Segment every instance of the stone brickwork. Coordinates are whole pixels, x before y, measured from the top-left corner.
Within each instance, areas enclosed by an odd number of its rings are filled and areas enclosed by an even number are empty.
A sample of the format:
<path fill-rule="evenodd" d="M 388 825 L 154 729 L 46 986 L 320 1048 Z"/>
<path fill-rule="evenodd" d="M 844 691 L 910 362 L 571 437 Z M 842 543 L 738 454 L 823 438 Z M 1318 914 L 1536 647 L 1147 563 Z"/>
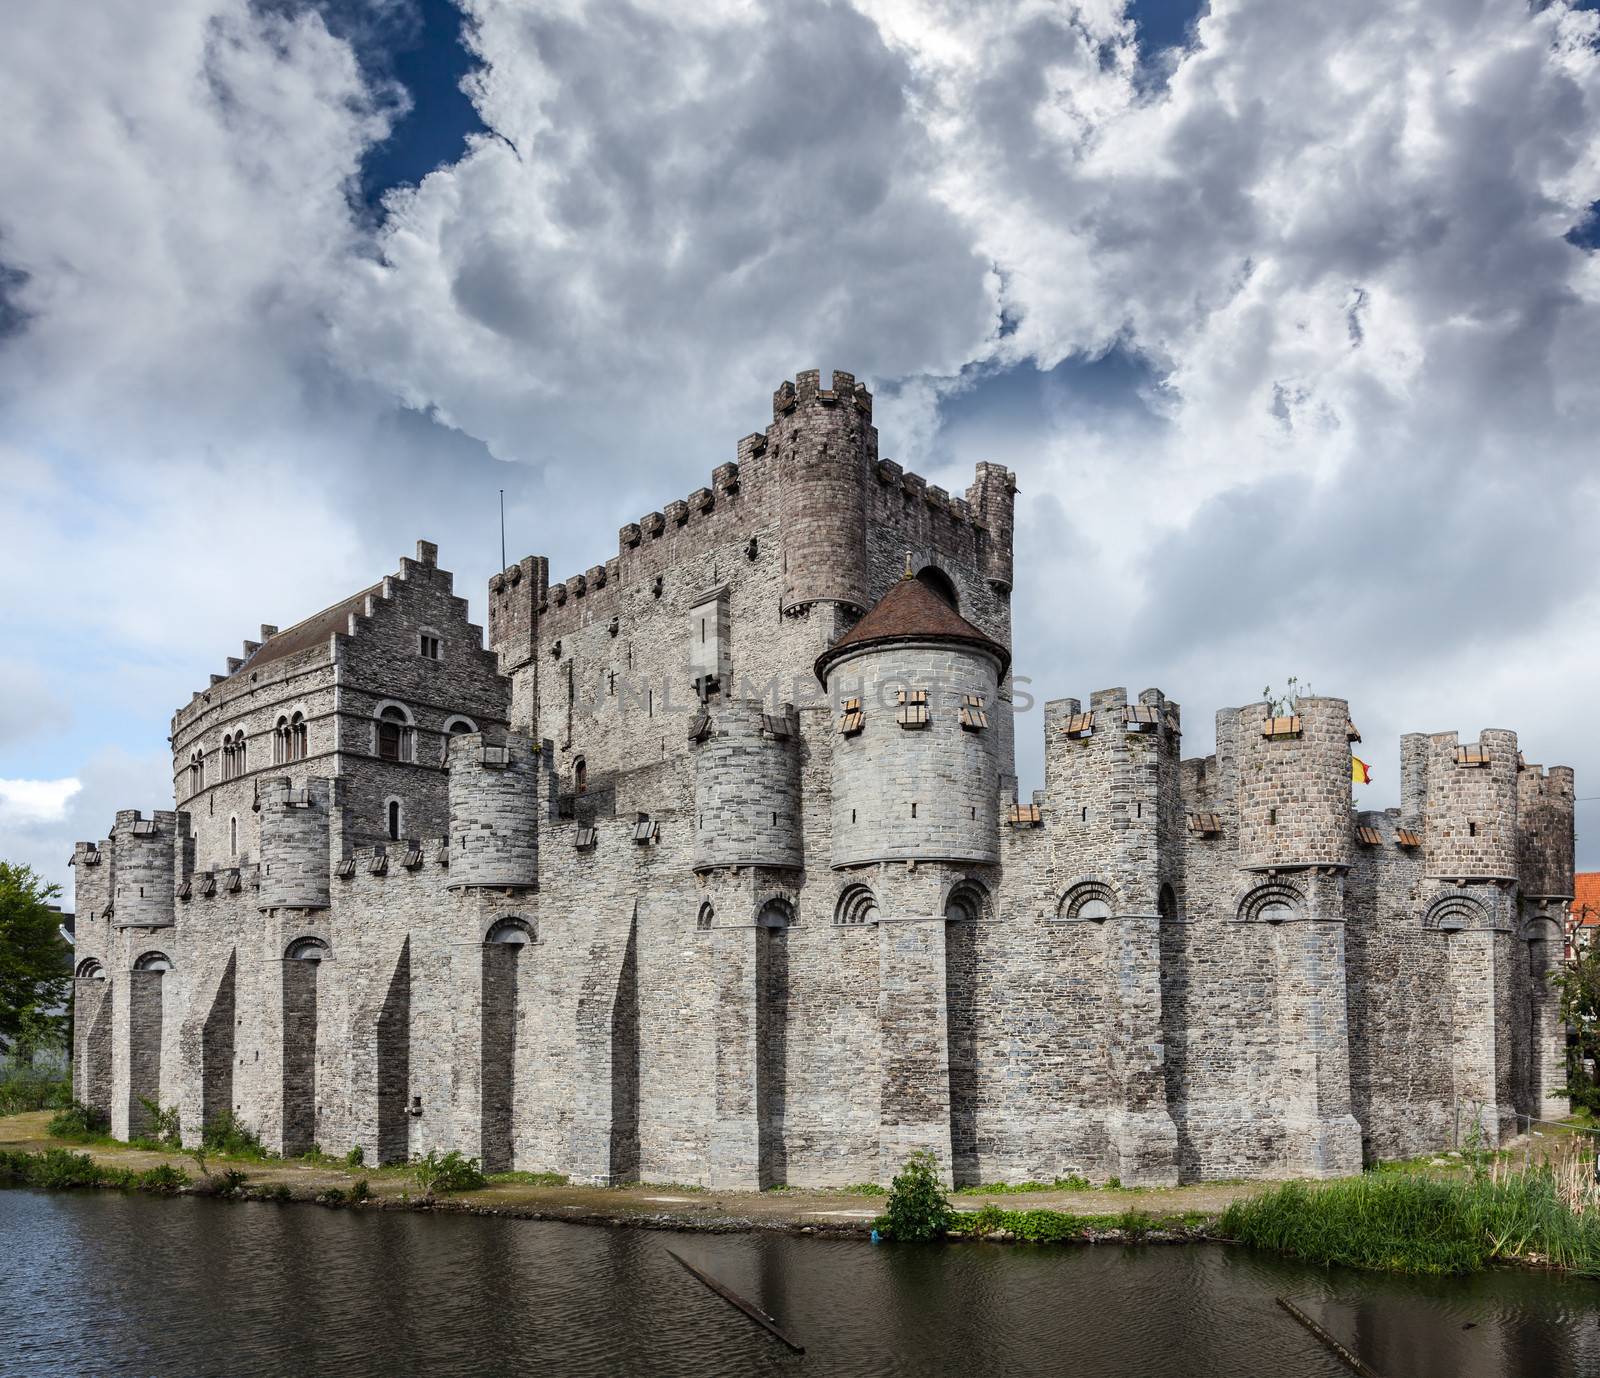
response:
<path fill-rule="evenodd" d="M 497 1169 L 555 1170 L 584 1181 L 670 1180 L 731 1188 L 886 1181 L 913 1149 L 929 1150 L 950 1182 L 1047 1180 L 1073 1172 L 1130 1183 L 1354 1172 L 1364 1160 L 1426 1152 L 1477 1131 L 1497 1143 L 1523 1115 L 1560 1110 L 1564 1043 L 1551 986 L 1572 870 L 1572 772 L 1525 764 L 1510 731 L 1404 738 L 1398 811 L 1352 812 L 1349 707 L 1336 697 L 1223 709 L 1213 756 L 1183 760 L 1180 708 L 1158 690 L 1110 689 L 1045 705 L 1045 789 L 1016 798 L 1010 654 L 1015 474 L 991 463 L 956 497 L 879 455 L 870 393 L 849 374 L 802 373 L 774 393 L 771 421 L 693 492 L 623 525 L 613 554 L 562 580 L 531 555 L 490 580 L 487 650 L 429 543 L 370 587 L 283 631 L 269 625 L 172 720 L 176 812 L 119 813 L 107 840 L 77 844 L 76 1092 L 128 1136 L 146 1124 L 145 1101 L 178 1110 L 186 1143 L 229 1110 L 282 1152 L 362 1150 L 370 1163 L 456 1148 Z"/>

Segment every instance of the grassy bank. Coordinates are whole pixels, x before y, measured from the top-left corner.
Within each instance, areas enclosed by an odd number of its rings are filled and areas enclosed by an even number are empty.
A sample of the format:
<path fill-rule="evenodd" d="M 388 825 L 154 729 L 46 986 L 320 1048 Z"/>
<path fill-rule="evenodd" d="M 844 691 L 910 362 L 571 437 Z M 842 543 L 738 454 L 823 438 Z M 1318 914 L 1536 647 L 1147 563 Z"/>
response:
<path fill-rule="evenodd" d="M 1600 1278 L 1600 1195 L 1589 1175 L 1588 1156 L 1576 1151 L 1524 1171 L 1502 1162 L 1461 1180 L 1378 1172 L 1324 1184 L 1289 1183 L 1263 1195 L 1234 1203 L 1223 1213 L 1218 1226 L 1221 1235 L 1252 1247 L 1269 1249 L 1315 1263 L 1412 1274 L 1450 1274 L 1477 1271 L 1501 1262 L 1549 1266 Z"/>

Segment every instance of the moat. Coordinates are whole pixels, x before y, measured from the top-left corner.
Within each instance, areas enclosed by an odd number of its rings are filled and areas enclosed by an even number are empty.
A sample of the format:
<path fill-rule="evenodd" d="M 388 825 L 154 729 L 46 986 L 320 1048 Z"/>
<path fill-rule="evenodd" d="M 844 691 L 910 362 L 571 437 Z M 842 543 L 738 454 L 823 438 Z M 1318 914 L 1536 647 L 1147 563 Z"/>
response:
<path fill-rule="evenodd" d="M 1389 1378 L 1575 1377 L 1600 1371 L 1600 1285 L 1517 1271 L 1423 1281 L 1317 1270 L 1218 1245 L 897 1248 L 779 1234 L 693 1235 L 470 1217 L 142 1197 L 108 1192 L 56 1193 L 0 1191 L 0 1311 L 9 1318 L 0 1375 L 213 1375 L 607 1373 L 1017 1374 L 1079 1372 L 1110 1378 L 1126 1375 L 1344 1375 L 1349 1371 L 1274 1303 L 1287 1296 Z M 667 1254 L 672 1248 L 772 1314 L 808 1351 L 796 1357 L 684 1272 Z"/>

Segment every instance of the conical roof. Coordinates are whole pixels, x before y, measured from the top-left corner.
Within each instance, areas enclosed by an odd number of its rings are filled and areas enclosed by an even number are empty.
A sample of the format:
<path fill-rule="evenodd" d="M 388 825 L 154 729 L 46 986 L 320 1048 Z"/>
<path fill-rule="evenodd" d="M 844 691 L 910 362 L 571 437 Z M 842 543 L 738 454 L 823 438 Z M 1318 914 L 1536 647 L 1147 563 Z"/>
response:
<path fill-rule="evenodd" d="M 898 644 L 948 642 L 966 645 L 992 654 L 999 662 L 999 676 L 1004 677 L 1009 664 L 1009 651 L 964 618 L 928 586 L 914 577 L 901 578 L 848 632 L 818 658 L 813 669 L 824 686 L 828 669 L 838 660 L 858 650 Z"/>

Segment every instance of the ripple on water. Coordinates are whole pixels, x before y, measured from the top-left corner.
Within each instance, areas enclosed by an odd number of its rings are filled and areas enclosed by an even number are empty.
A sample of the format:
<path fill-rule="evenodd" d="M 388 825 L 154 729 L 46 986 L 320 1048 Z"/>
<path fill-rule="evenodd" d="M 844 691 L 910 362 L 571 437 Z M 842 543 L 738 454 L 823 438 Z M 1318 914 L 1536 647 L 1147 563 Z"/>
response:
<path fill-rule="evenodd" d="M 1600 1373 L 1600 1285 L 1506 1272 L 1462 1280 L 1402 1280 L 1313 1269 L 1217 1246 L 876 1248 L 859 1242 L 774 1235 L 685 1235 L 484 1218 L 82 1193 L 0 1192 L 0 1313 L 8 1318 L 0 1375 L 188 1375 L 599 1374 L 946 1374 L 1243 1375 L 1340 1375 L 1347 1371 L 1274 1304 L 1286 1294 L 1386 1374 L 1416 1378 L 1567 1378 Z M 666 1253 L 669 1246 L 772 1314 L 809 1350 L 796 1357 L 684 1272 Z"/>

